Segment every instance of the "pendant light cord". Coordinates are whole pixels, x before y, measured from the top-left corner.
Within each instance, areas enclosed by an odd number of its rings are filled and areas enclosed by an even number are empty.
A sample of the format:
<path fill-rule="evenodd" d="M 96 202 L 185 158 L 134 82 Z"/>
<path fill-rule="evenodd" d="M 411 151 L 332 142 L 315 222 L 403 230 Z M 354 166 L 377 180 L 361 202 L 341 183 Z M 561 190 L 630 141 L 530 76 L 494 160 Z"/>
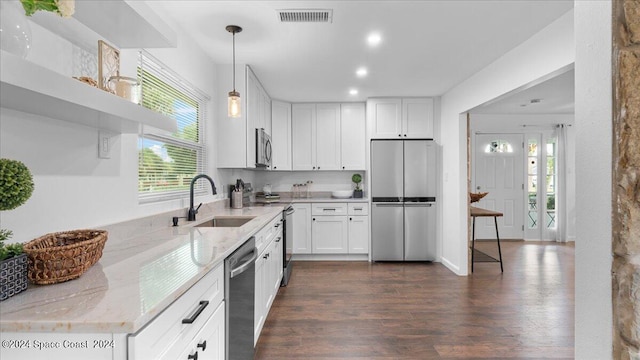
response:
<path fill-rule="evenodd" d="M 233 59 L 232 61 L 233 63 L 233 91 L 236 92 L 235 83 L 235 30 L 232 34 L 232 38 L 233 56 L 232 55 Z"/>

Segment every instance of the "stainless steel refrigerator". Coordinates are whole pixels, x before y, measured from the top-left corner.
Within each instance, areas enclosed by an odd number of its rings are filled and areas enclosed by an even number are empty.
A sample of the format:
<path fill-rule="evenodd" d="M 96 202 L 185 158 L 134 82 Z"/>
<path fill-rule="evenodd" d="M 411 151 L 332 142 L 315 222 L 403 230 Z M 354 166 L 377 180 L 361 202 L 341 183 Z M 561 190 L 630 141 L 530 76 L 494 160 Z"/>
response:
<path fill-rule="evenodd" d="M 434 261 L 436 257 L 436 144 L 429 140 L 371 140 L 371 182 L 372 204 L 372 261 Z"/>

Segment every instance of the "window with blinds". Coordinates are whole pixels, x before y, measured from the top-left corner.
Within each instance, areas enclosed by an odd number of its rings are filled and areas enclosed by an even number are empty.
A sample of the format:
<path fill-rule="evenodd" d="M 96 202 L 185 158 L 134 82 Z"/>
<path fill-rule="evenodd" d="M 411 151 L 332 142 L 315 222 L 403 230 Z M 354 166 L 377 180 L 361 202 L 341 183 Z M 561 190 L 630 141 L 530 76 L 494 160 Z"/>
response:
<path fill-rule="evenodd" d="M 138 188 L 140 202 L 148 202 L 183 197 L 188 195 L 191 178 L 206 171 L 206 148 L 203 136 L 206 116 L 205 110 L 208 97 L 174 73 L 146 52 L 141 52 L 138 64 L 138 78 L 141 84 L 143 106 L 175 119 L 178 130 L 172 134 L 155 132 L 150 129 L 144 129 L 139 139 L 138 150 Z M 204 192 L 204 182 L 198 182 L 196 192 Z"/>

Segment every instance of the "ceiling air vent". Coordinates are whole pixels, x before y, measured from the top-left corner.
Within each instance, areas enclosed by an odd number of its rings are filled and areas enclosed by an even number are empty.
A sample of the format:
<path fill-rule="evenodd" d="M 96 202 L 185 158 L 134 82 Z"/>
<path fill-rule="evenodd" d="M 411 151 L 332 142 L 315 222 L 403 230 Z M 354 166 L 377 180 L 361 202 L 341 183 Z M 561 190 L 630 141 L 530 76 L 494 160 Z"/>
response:
<path fill-rule="evenodd" d="M 284 10 L 278 10 L 278 14 L 280 21 L 286 23 L 332 23 L 332 10 L 322 9 L 288 9 Z"/>

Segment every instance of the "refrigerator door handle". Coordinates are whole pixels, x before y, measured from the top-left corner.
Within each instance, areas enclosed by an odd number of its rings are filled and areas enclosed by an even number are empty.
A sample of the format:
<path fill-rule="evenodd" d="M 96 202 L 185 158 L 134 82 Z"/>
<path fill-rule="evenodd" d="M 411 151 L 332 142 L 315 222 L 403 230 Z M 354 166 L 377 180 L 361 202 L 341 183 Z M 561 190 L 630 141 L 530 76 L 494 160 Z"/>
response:
<path fill-rule="evenodd" d="M 373 205 L 377 207 L 401 207 L 404 205 L 401 203 L 374 203 Z"/>
<path fill-rule="evenodd" d="M 407 207 L 432 207 L 432 204 L 430 203 L 405 203 L 404 206 Z"/>

